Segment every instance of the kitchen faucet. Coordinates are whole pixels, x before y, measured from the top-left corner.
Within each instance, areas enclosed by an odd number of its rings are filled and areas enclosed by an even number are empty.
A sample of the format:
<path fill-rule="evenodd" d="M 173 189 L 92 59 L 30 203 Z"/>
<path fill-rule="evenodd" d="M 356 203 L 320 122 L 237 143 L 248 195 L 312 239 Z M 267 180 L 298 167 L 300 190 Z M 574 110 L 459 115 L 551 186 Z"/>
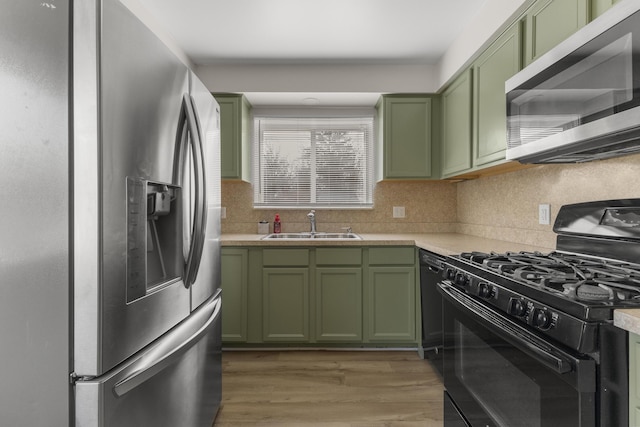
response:
<path fill-rule="evenodd" d="M 313 234 L 317 233 L 316 226 L 315 210 L 311 210 L 307 215 L 308 219 L 309 217 L 311 228 L 311 234 Z"/>

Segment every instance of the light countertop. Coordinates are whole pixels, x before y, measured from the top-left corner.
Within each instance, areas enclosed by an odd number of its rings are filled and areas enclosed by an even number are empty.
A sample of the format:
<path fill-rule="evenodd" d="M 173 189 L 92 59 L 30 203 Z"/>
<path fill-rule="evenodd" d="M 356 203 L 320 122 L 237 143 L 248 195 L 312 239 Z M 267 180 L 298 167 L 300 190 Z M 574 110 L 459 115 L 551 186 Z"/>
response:
<path fill-rule="evenodd" d="M 614 311 L 614 325 L 629 332 L 631 332 L 640 335 L 640 309 L 618 309 Z"/>
<path fill-rule="evenodd" d="M 264 235 L 252 234 L 222 234 L 222 246 L 268 246 L 272 247 L 293 246 L 398 246 L 412 245 L 443 255 L 454 255 L 462 252 L 475 251 L 487 252 L 530 251 L 550 252 L 552 249 L 461 234 L 453 233 L 425 233 L 393 234 L 371 234 L 357 233 L 363 240 L 302 240 L 260 240 Z"/>

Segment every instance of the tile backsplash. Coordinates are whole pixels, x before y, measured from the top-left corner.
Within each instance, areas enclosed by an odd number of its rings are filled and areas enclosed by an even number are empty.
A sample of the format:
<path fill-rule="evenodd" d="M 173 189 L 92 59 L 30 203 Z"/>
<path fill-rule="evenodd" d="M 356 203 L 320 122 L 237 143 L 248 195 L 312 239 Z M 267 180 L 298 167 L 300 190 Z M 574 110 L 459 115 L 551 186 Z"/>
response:
<path fill-rule="evenodd" d="M 623 198 L 640 198 L 640 154 L 612 159 L 578 164 L 554 165 L 541 165 L 519 171 L 463 182 L 457 184 L 457 214 L 458 220 L 457 231 L 461 233 L 540 246 L 548 248 L 555 248 L 555 235 L 552 228 L 559 209 L 562 205 L 589 201 Z M 551 225 L 538 225 L 538 204 L 549 204 L 551 209 Z"/>
<path fill-rule="evenodd" d="M 640 154 L 615 159 L 579 164 L 555 165 L 541 165 L 518 171 L 456 183 L 445 181 L 385 181 L 375 184 L 374 209 L 346 210 L 321 209 L 316 212 L 318 231 L 335 232 L 349 226 L 357 233 L 396 233 L 455 232 L 551 248 L 555 248 L 555 236 L 551 227 L 561 205 L 596 200 L 640 197 Z M 226 209 L 226 218 L 222 220 L 222 233 L 257 234 L 257 223 L 263 219 L 272 223 L 276 212 L 281 215 L 283 232 L 307 231 L 310 227 L 306 215 L 309 209 L 253 209 L 251 183 L 237 181 L 222 181 L 222 204 Z M 551 208 L 551 225 L 538 225 L 538 204 L 549 204 Z M 405 207 L 405 218 L 392 218 L 393 206 Z"/>
<path fill-rule="evenodd" d="M 376 183 L 374 194 L 374 207 L 370 209 L 354 209 L 348 210 L 316 209 L 317 231 L 338 232 L 347 227 L 351 227 L 355 233 L 410 233 L 433 232 L 455 232 L 457 220 L 456 207 L 456 189 L 455 184 L 443 181 L 414 181 L 388 182 Z M 283 232 L 309 231 L 310 227 L 309 221 L 306 216 L 310 209 L 253 209 L 253 192 L 251 184 L 239 181 L 222 181 L 222 206 L 226 207 L 226 218 L 222 220 L 222 233 L 257 233 L 257 223 L 262 220 L 270 222 L 270 231 L 276 213 L 280 214 Z M 393 218 L 393 206 L 405 208 L 405 218 Z"/>

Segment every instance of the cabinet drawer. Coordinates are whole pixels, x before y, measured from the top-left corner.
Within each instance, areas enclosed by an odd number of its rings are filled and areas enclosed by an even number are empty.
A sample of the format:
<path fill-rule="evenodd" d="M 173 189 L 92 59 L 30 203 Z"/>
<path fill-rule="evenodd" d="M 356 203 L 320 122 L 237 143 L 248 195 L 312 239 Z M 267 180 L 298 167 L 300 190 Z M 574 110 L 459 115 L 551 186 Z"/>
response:
<path fill-rule="evenodd" d="M 263 249 L 263 266 L 309 266 L 309 249 L 299 249 Z"/>
<path fill-rule="evenodd" d="M 415 263 L 415 247 L 404 247 L 400 248 L 369 248 L 369 265 L 411 265 Z"/>
<path fill-rule="evenodd" d="M 316 265 L 329 265 L 333 266 L 338 265 L 361 265 L 362 261 L 362 248 L 316 248 Z"/>

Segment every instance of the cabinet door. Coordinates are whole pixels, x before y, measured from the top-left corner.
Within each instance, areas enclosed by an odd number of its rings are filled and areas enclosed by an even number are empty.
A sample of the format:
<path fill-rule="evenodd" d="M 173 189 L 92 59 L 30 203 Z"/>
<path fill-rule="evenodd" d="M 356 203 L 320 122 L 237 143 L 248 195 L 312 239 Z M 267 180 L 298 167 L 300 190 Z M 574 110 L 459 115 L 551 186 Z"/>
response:
<path fill-rule="evenodd" d="M 293 342 L 309 341 L 309 268 L 263 268 L 263 341 Z"/>
<path fill-rule="evenodd" d="M 249 129 L 250 129 L 249 104 L 242 95 L 226 94 L 213 94 L 220 107 L 221 156 L 221 178 L 226 179 L 240 179 L 246 181 L 250 181 L 250 149 L 249 145 L 250 141 Z"/>
<path fill-rule="evenodd" d="M 629 415 L 629 426 L 636 426 L 640 425 L 640 335 L 629 333 Z"/>
<path fill-rule="evenodd" d="M 444 92 L 442 96 L 443 122 L 443 163 L 442 170 L 445 177 L 457 174 L 472 167 L 472 143 L 471 138 L 472 90 L 471 68 L 456 79 Z"/>
<path fill-rule="evenodd" d="M 369 267 L 368 272 L 369 276 L 368 303 L 368 340 L 373 341 L 395 342 L 400 341 L 414 343 L 416 338 L 415 297 L 415 267 L 398 267 Z"/>
<path fill-rule="evenodd" d="M 229 342 L 245 342 L 247 339 L 247 309 L 248 259 L 248 251 L 245 249 L 229 249 L 223 248 L 221 256 L 221 286 L 223 290 L 223 295 L 224 307 L 222 311 L 222 340 Z"/>
<path fill-rule="evenodd" d="M 430 178 L 432 174 L 432 150 L 431 127 L 432 100 L 427 97 L 410 97 L 385 97 L 384 106 L 384 178 Z"/>
<path fill-rule="evenodd" d="M 577 30 L 588 23 L 588 0 L 538 0 L 529 10 L 526 15 L 525 60 L 526 66 L 555 46 Z"/>
<path fill-rule="evenodd" d="M 506 129 L 506 108 L 505 81 L 520 70 L 521 60 L 521 48 L 520 25 L 517 23 L 511 27 L 500 37 L 478 58 L 473 67 L 474 79 L 474 118 L 476 119 L 474 127 L 474 166 L 484 165 L 488 163 L 504 159 L 507 144 Z"/>
<path fill-rule="evenodd" d="M 340 268 L 320 267 L 316 269 L 315 326 L 316 340 L 320 342 L 333 341 L 361 342 L 362 338 L 362 268 Z"/>
<path fill-rule="evenodd" d="M 591 0 L 590 4 L 591 8 L 591 20 L 595 19 L 602 14 L 620 0 Z"/>

